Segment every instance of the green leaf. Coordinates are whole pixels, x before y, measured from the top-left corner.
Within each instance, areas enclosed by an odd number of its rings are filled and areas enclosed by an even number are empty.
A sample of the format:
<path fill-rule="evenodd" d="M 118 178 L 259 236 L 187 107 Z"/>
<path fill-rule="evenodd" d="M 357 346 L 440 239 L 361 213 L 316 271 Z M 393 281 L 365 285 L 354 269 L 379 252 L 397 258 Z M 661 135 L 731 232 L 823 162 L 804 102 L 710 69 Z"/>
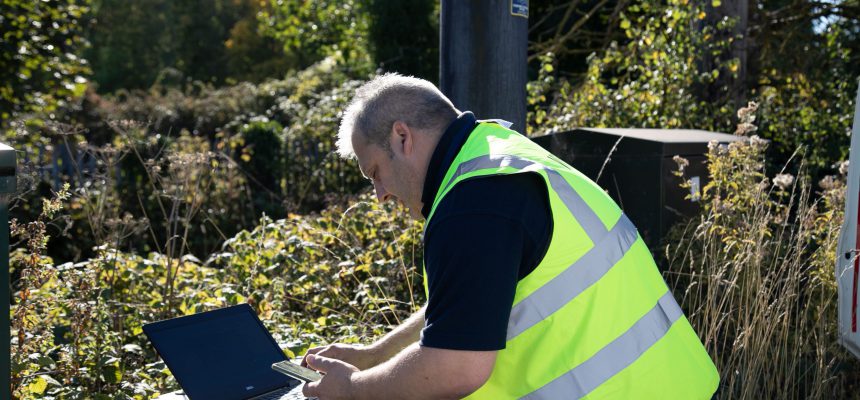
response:
<path fill-rule="evenodd" d="M 42 377 L 45 379 L 48 385 L 58 387 L 62 387 L 62 383 L 61 383 L 49 375 L 43 375 Z"/>
<path fill-rule="evenodd" d="M 30 393 L 41 394 L 46 390 L 47 386 L 47 382 L 44 378 L 40 376 L 34 380 L 28 385 L 28 389 Z"/>
<path fill-rule="evenodd" d="M 288 359 L 292 359 L 296 357 L 296 355 L 293 351 L 288 348 L 283 348 L 285 349 L 282 349 L 284 354 Z"/>
<path fill-rule="evenodd" d="M 721 0 L 712 0 L 712 7 L 717 8 L 721 6 Z"/>
<path fill-rule="evenodd" d="M 117 383 L 121 382 L 122 378 L 122 373 L 119 367 L 111 365 L 112 366 L 107 366 L 102 369 L 102 375 L 105 381 L 109 383 Z"/>

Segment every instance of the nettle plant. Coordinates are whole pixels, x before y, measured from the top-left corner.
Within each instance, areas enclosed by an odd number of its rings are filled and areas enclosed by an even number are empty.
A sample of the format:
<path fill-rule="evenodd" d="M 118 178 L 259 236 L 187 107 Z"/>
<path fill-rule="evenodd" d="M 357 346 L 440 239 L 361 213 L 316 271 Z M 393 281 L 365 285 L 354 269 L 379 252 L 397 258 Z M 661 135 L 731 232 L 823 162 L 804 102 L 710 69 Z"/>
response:
<path fill-rule="evenodd" d="M 290 355 L 301 355 L 309 346 L 335 340 L 351 342 L 369 341 L 397 325 L 425 302 L 420 265 L 423 252 L 420 237 L 423 224 L 408 218 L 404 209 L 399 206 L 379 204 L 368 195 L 363 195 L 351 207 L 334 206 L 315 216 L 305 217 L 293 214 L 275 222 L 265 216 L 254 230 L 241 232 L 224 243 L 223 251 L 212 256 L 206 263 L 218 267 L 216 277 L 228 294 L 241 296 L 241 300 L 254 305 L 264 320 L 275 325 L 270 327 L 278 339 L 289 344 L 287 351 Z M 187 313 L 205 308 L 206 300 L 189 298 Z"/>
<path fill-rule="evenodd" d="M 58 274 L 50 259 L 45 258 L 43 254 L 50 238 L 46 226 L 63 207 L 63 203 L 69 196 L 67 185 L 51 199 L 43 199 L 41 213 L 35 221 L 23 224 L 14 219 L 10 223 L 10 231 L 13 238 L 20 238 L 25 244 L 26 251 L 18 251 L 10 256 L 10 267 L 13 276 L 18 277 L 13 282 L 13 287 L 18 289 L 15 294 L 15 303 L 12 308 L 11 327 L 11 382 L 13 395 L 20 397 L 29 392 L 43 392 L 48 381 L 36 374 L 42 364 L 49 364 L 53 361 L 47 355 L 54 345 L 49 310 L 54 307 L 40 292 L 56 286 Z"/>
<path fill-rule="evenodd" d="M 110 282 L 124 255 L 105 246 L 98 248 L 98 256 L 86 262 L 57 265 L 44 254 L 49 239 L 48 227 L 56 223 L 61 211 L 72 196 L 67 184 L 50 199 L 44 199 L 41 212 L 35 221 L 24 223 L 14 220 L 10 223 L 12 237 L 25 244 L 11 254 L 11 270 L 13 295 L 11 334 L 11 392 L 14 399 L 47 398 L 108 398 L 107 394 L 124 394 L 134 398 L 149 398 L 157 392 L 146 382 L 158 377 L 153 369 L 143 363 L 141 346 L 129 342 L 121 322 L 122 316 L 117 307 L 121 297 Z"/>

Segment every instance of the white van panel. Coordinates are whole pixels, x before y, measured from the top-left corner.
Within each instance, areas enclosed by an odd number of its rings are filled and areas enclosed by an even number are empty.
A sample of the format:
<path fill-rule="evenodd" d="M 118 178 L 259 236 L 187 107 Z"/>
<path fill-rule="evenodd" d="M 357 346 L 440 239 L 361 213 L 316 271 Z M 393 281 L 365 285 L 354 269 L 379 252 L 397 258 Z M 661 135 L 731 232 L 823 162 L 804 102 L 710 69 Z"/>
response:
<path fill-rule="evenodd" d="M 860 87 L 855 102 L 855 110 L 849 160 L 849 170 L 847 180 L 845 219 L 842 227 L 837 251 L 836 276 L 838 283 L 838 306 L 840 341 L 844 346 L 860 359 L 860 309 L 858 289 L 858 275 L 860 275 L 860 239 L 858 235 L 858 226 L 860 226 L 860 176 Z"/>

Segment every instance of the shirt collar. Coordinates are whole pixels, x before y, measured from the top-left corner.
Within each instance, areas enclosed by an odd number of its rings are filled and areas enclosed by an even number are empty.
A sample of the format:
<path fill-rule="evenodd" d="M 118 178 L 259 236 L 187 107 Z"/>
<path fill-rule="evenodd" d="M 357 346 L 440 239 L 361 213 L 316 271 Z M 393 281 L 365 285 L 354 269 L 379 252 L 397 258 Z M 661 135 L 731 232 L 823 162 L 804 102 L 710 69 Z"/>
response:
<path fill-rule="evenodd" d="M 461 114 L 449 125 L 439 141 L 430 160 L 425 178 L 422 198 L 423 206 L 421 212 L 425 219 L 428 217 L 435 199 L 436 195 L 444 177 L 469 135 L 478 123 L 473 113 L 466 111 Z"/>

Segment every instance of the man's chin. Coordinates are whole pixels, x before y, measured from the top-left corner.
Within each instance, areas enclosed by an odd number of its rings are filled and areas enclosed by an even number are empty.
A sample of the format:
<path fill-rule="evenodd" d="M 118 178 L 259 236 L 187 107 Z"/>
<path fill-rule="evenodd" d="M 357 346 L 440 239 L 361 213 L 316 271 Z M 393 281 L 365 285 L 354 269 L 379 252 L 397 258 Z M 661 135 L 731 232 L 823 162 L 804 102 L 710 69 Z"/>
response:
<path fill-rule="evenodd" d="M 421 214 L 420 209 L 410 208 L 408 208 L 408 213 L 410 217 L 416 220 L 420 220 L 424 219 L 423 215 Z"/>

